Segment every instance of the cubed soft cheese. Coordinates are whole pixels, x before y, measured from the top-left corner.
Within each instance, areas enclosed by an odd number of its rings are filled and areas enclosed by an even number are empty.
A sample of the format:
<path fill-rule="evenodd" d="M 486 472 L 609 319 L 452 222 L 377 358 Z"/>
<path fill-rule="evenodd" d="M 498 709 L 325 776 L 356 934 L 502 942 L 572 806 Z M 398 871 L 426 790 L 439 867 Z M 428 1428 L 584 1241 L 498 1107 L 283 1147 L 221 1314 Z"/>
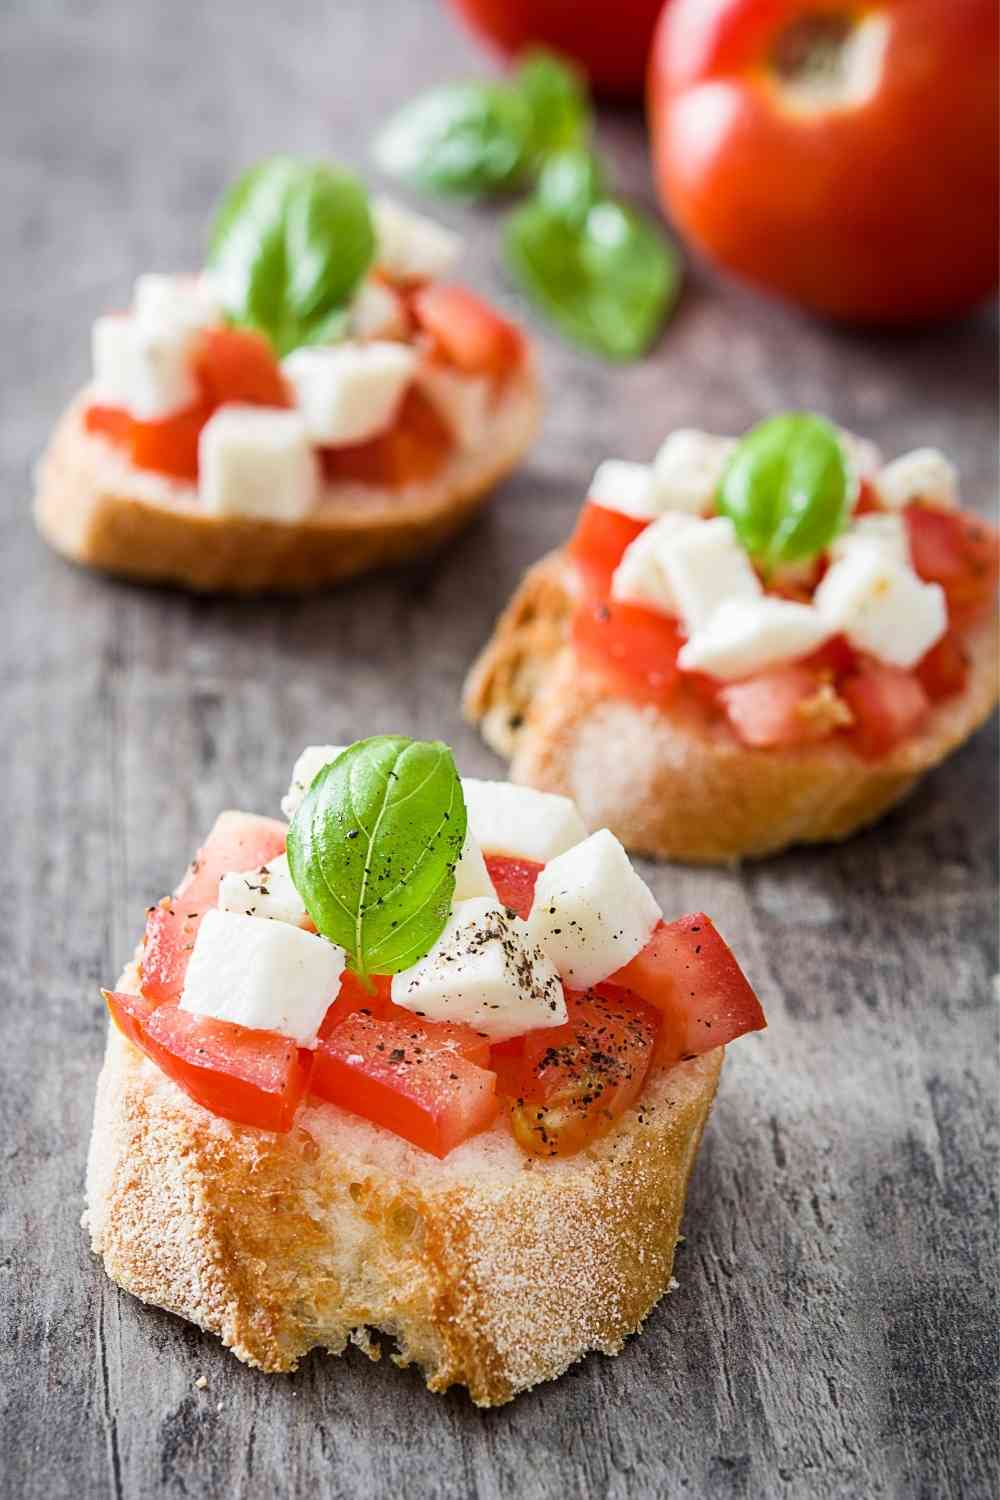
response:
<path fill-rule="evenodd" d="M 138 277 L 135 283 L 132 306 L 133 315 L 140 324 L 192 331 L 222 323 L 224 309 L 219 290 L 210 274 L 174 274 L 146 273 Z"/>
<path fill-rule="evenodd" d="M 488 430 L 493 395 L 490 381 L 486 377 L 472 376 L 441 366 L 427 363 L 421 369 L 417 382 L 451 431 L 458 447 L 468 449 L 481 444 Z"/>
<path fill-rule="evenodd" d="M 367 277 L 361 284 L 350 306 L 348 329 L 351 336 L 364 340 L 388 340 L 405 338 L 408 329 L 408 322 L 406 312 L 398 293 L 383 282 L 374 277 Z"/>
<path fill-rule="evenodd" d="M 402 281 L 436 279 L 442 276 L 451 268 L 461 252 L 462 242 L 458 236 L 432 219 L 414 212 L 387 197 L 378 197 L 371 203 L 376 239 L 376 264 L 391 277 Z"/>
<path fill-rule="evenodd" d="M 736 446 L 735 440 L 694 429 L 677 429 L 668 436 L 658 451 L 653 464 L 656 499 L 659 511 L 675 511 L 701 516 L 711 509 L 727 464 Z"/>
<path fill-rule="evenodd" d="M 392 976 L 391 1001 L 433 1021 L 464 1022 L 498 1041 L 538 1028 L 561 1024 L 567 1017 L 564 993 L 555 967 L 532 940 L 525 923 L 502 908 L 494 895 L 456 902 L 447 925 L 431 951 L 416 965 Z"/>
<path fill-rule="evenodd" d="M 678 611 L 689 635 L 705 625 L 723 602 L 753 600 L 762 596 L 763 590 L 747 553 L 738 541 L 732 522 L 725 516 L 701 521 L 667 536 L 659 550 L 659 561 Z"/>
<path fill-rule="evenodd" d="M 275 1031 L 306 1047 L 314 1047 L 319 1026 L 338 991 L 347 956 L 342 948 L 321 937 L 280 921 L 270 922 L 235 912 L 210 909 L 202 918 L 188 965 L 180 1006 L 193 1014 L 229 1021 L 251 1028 Z"/>
<path fill-rule="evenodd" d="M 463 778 L 462 783 L 470 830 L 484 853 L 534 860 L 543 863 L 569 849 L 586 837 L 586 829 L 575 803 L 569 798 L 510 783 Z"/>
<path fill-rule="evenodd" d="M 907 669 L 913 667 L 947 630 L 947 608 L 945 594 L 938 584 L 924 582 L 909 568 L 881 554 L 877 549 L 857 547 L 830 567 L 816 591 L 813 604 L 833 632 L 842 632 L 856 649 L 870 653 L 886 663 Z"/>
<path fill-rule="evenodd" d="M 696 518 L 672 512 L 652 522 L 626 548 L 612 577 L 611 596 L 623 602 L 633 603 L 669 614 L 678 613 L 678 602 L 665 573 L 661 561 L 663 550 L 676 535 L 699 524 Z"/>
<path fill-rule="evenodd" d="M 661 508 L 657 505 L 652 470 L 649 465 L 611 458 L 601 463 L 595 472 L 588 490 L 588 500 L 602 508 L 618 512 L 639 520 L 651 520 L 660 514 Z"/>
<path fill-rule="evenodd" d="M 417 351 L 407 345 L 382 340 L 368 342 L 299 348 L 282 360 L 282 370 L 294 394 L 296 405 L 311 440 L 316 444 L 336 446 L 363 442 L 385 430 L 392 423 L 407 386 L 411 383 L 418 364 Z"/>
<path fill-rule="evenodd" d="M 314 779 L 325 766 L 339 757 L 347 747 L 338 745 L 313 745 L 305 748 L 295 762 L 289 787 L 281 802 L 282 811 L 287 819 L 291 820 Z"/>
<path fill-rule="evenodd" d="M 902 510 L 914 500 L 935 508 L 954 509 L 958 504 L 958 476 L 956 468 L 940 450 L 932 447 L 922 447 L 902 455 L 880 470 L 875 481 L 880 502 L 891 510 Z"/>
<path fill-rule="evenodd" d="M 467 833 L 461 856 L 455 867 L 455 888 L 453 896 L 454 902 L 480 897 L 496 897 L 495 889 L 489 875 L 482 851 L 470 829 Z"/>
<path fill-rule="evenodd" d="M 601 982 L 635 957 L 645 946 L 662 914 L 656 899 L 631 864 L 625 849 L 611 832 L 604 828 L 546 864 L 537 879 L 533 906 L 527 924 L 530 937 L 551 960 L 568 986 L 580 990 Z"/>
<path fill-rule="evenodd" d="M 907 528 L 902 516 L 897 513 L 871 512 L 857 517 L 849 527 L 834 540 L 829 549 L 831 559 L 836 560 L 859 548 L 873 548 L 882 556 L 905 566 L 910 566 L 910 552 Z"/>
<path fill-rule="evenodd" d="M 98 404 L 125 409 L 135 418 L 145 421 L 161 420 L 192 404 L 200 395 L 192 364 L 189 330 L 147 325 L 130 316 L 109 315 L 97 318 L 92 329 L 93 400 Z"/>
<path fill-rule="evenodd" d="M 236 515 L 289 523 L 300 520 L 316 504 L 320 485 L 318 460 L 302 417 L 293 410 L 234 404 L 220 407 L 203 427 L 199 439 L 199 492 L 206 509 L 214 514 Z"/>
<path fill-rule="evenodd" d="M 811 606 L 770 596 L 754 599 L 728 601 L 719 606 L 708 622 L 691 636 L 678 653 L 678 663 L 684 671 L 705 673 L 723 680 L 737 680 L 769 667 L 806 656 L 819 647 L 833 632 L 827 621 Z"/>
<path fill-rule="evenodd" d="M 287 854 L 282 854 L 255 871 L 226 873 L 220 878 L 218 904 L 219 909 L 302 926 L 308 919 L 308 913 L 290 874 Z"/>

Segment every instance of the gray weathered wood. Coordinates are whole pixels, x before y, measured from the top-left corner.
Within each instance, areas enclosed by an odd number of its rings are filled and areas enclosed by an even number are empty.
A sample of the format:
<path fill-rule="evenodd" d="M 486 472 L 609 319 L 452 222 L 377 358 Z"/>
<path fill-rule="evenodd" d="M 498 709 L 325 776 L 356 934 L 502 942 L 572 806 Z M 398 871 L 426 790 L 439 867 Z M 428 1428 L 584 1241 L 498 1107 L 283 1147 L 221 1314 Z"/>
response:
<path fill-rule="evenodd" d="M 104 1025 L 96 987 L 117 975 L 150 900 L 169 886 L 220 805 L 274 810 L 295 751 L 306 742 L 393 728 L 451 737 L 468 771 L 495 773 L 497 765 L 455 714 L 462 672 L 525 564 L 564 535 L 595 462 L 611 453 L 647 456 L 666 427 L 688 422 L 733 431 L 781 404 L 815 406 L 894 450 L 933 441 L 957 455 L 969 492 L 987 505 L 993 483 L 993 329 L 988 321 L 896 338 L 833 331 L 698 276 L 656 356 L 619 372 L 541 338 L 551 406 L 542 443 L 487 516 L 442 560 L 307 602 L 195 600 L 82 575 L 47 554 L 27 521 L 28 471 L 60 406 L 85 374 L 90 318 L 125 299 L 134 272 L 197 263 L 210 202 L 236 166 L 281 148 L 361 162 L 380 114 L 424 83 L 483 65 L 431 0 L 262 6 L 8 0 L 2 19 L 0 317 L 6 376 L 0 443 L 3 504 L 0 783 L 6 806 L 0 937 L 4 1016 L 0 1105 L 0 1493 L 13 1500 L 74 1496 L 606 1496 L 987 1496 L 996 1484 L 996 1172 L 995 731 L 981 734 L 878 830 L 837 849 L 795 854 L 739 873 L 660 868 L 650 874 L 667 910 L 709 908 L 746 962 L 770 1014 L 771 1030 L 733 1049 L 691 1192 L 676 1292 L 616 1362 L 597 1358 L 497 1414 L 476 1413 L 459 1393 L 432 1399 L 412 1371 L 312 1357 L 295 1377 L 272 1380 L 244 1368 L 192 1328 L 120 1295 L 90 1258 L 79 1229 L 84 1155 Z M 469 236 L 468 280 L 516 306 L 498 271 L 492 213 L 445 211 Z M 618 115 L 602 126 L 624 186 L 644 196 L 648 187 L 638 120 Z"/>

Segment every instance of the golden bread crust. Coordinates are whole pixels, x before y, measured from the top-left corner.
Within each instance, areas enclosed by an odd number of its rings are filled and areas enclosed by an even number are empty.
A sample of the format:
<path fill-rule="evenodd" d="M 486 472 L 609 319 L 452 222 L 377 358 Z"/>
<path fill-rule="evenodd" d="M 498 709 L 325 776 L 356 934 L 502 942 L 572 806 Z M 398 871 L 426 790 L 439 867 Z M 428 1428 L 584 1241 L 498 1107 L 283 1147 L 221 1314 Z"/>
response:
<path fill-rule="evenodd" d="M 86 433 L 82 419 L 87 393 L 82 393 L 63 416 L 39 465 L 34 508 L 36 523 L 49 544 L 75 562 L 144 581 L 176 584 L 199 591 L 301 592 L 328 586 L 370 570 L 401 563 L 438 548 L 466 524 L 494 486 L 517 465 L 537 431 L 541 402 L 534 365 L 530 362 L 508 383 L 496 406 L 487 438 L 473 450 L 456 452 L 433 479 L 392 490 L 357 484 L 328 485 L 321 503 L 301 522 L 290 524 L 205 513 L 192 487 L 137 471 L 103 438 Z"/>
<path fill-rule="evenodd" d="M 844 741 L 831 740 L 803 747 L 756 750 L 745 747 L 725 727 L 619 698 L 601 675 L 581 665 L 566 640 L 575 591 L 574 573 L 561 552 L 554 552 L 530 569 L 465 682 L 464 710 L 494 749 L 510 759 L 510 780 L 575 798 L 588 828 L 608 826 L 631 851 L 696 863 L 717 863 L 770 854 L 794 844 L 843 839 L 877 819 L 912 789 L 921 775 L 945 758 L 986 719 L 998 700 L 997 620 L 988 620 L 963 637 L 971 660 L 968 683 L 962 695 L 936 703 L 922 730 L 879 761 L 862 760 Z"/>

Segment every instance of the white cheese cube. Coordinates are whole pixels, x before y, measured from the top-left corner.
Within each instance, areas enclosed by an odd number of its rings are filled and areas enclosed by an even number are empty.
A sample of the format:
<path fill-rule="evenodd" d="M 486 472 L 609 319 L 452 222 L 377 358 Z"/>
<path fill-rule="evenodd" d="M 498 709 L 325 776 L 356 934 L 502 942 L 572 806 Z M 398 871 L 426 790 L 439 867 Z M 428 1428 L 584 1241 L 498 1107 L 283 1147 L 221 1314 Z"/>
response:
<path fill-rule="evenodd" d="M 661 508 L 656 504 L 653 473 L 651 466 L 611 458 L 601 463 L 595 472 L 588 490 L 589 501 L 603 508 L 621 513 L 640 520 L 653 519 L 660 514 Z"/>
<path fill-rule="evenodd" d="M 283 853 L 256 871 L 226 873 L 220 878 L 218 904 L 219 909 L 302 926 L 308 921 L 308 913 L 290 874 L 287 855 Z"/>
<path fill-rule="evenodd" d="M 468 818 L 468 826 L 480 847 L 486 853 L 528 859 L 543 863 L 575 845 L 586 837 L 586 830 L 575 803 L 569 798 L 510 783 L 463 778 L 462 784 Z"/>
<path fill-rule="evenodd" d="M 188 966 L 180 1006 L 188 1012 L 250 1027 L 278 1032 L 302 1046 L 315 1047 L 317 1032 L 328 1008 L 338 993 L 346 959 L 344 950 L 326 939 L 283 922 L 269 922 L 238 913 L 211 909 L 202 918 Z"/>
<path fill-rule="evenodd" d="M 321 484 L 318 462 L 302 417 L 294 410 L 235 404 L 220 407 L 203 427 L 199 440 L 199 494 L 207 510 L 214 514 L 244 516 L 288 523 L 300 520 L 315 505 Z"/>
<path fill-rule="evenodd" d="M 432 950 L 416 965 L 393 976 L 390 995 L 394 1003 L 430 1020 L 466 1023 L 497 1041 L 538 1028 L 561 1024 L 567 1019 L 564 993 L 556 969 L 529 937 L 526 924 L 500 907 L 495 895 L 455 903 L 450 920 Z"/>
<path fill-rule="evenodd" d="M 350 306 L 348 329 L 350 335 L 361 340 L 383 340 L 404 339 L 408 331 L 408 321 L 405 309 L 399 295 L 390 287 L 376 277 L 368 277 L 362 282 Z"/>
<path fill-rule="evenodd" d="M 460 254 L 462 242 L 458 236 L 435 221 L 412 211 L 387 197 L 376 197 L 371 206 L 376 238 L 376 264 L 391 278 L 402 281 L 435 279 L 444 275 L 452 266 Z"/>
<path fill-rule="evenodd" d="M 663 549 L 675 535 L 698 524 L 695 518 L 672 512 L 661 517 L 648 526 L 626 548 L 612 577 L 611 594 L 613 598 L 672 614 L 678 613 L 678 603 L 661 564 Z"/>
<path fill-rule="evenodd" d="M 136 318 L 125 316 L 104 316 L 95 321 L 92 332 L 92 348 L 94 383 L 93 399 L 96 403 L 125 409 L 135 418 L 145 421 L 160 420 L 192 404 L 200 395 L 190 358 L 190 334 L 188 330 L 142 324 Z"/>
<path fill-rule="evenodd" d="M 678 653 L 678 662 L 683 670 L 703 672 L 723 680 L 736 680 L 777 664 L 796 660 L 809 654 L 834 632 L 824 618 L 811 606 L 769 596 L 756 599 L 727 601 L 716 610 L 709 621 L 692 635 Z"/>
<path fill-rule="evenodd" d="M 718 607 L 725 602 L 754 600 L 762 596 L 763 589 L 746 552 L 738 541 L 733 523 L 725 516 L 699 521 L 688 527 L 677 529 L 665 539 L 659 550 L 659 561 L 678 612 L 689 635 L 704 626 Z"/>
<path fill-rule="evenodd" d="M 218 287 L 209 273 L 194 275 L 171 275 L 148 273 L 138 277 L 135 283 L 132 306 L 133 315 L 140 324 L 191 331 L 222 323 L 224 311 Z"/>
<path fill-rule="evenodd" d="M 496 893 L 488 872 L 481 848 L 470 829 L 467 833 L 461 856 L 455 867 L 455 888 L 453 896 L 453 903 L 479 897 L 495 897 Z"/>
<path fill-rule="evenodd" d="M 527 925 L 530 936 L 555 965 L 567 985 L 582 990 L 602 981 L 636 956 L 646 944 L 662 914 L 655 897 L 632 866 L 625 849 L 610 831 L 602 829 L 565 853 L 550 861 L 538 876 L 535 898 Z"/>
<path fill-rule="evenodd" d="M 857 547 L 873 547 L 884 557 L 905 566 L 910 566 L 910 554 L 908 534 L 904 520 L 900 514 L 894 513 L 871 512 L 858 517 L 830 546 L 829 554 L 833 561 L 846 556 Z"/>
<path fill-rule="evenodd" d="M 914 666 L 947 629 L 947 605 L 941 586 L 922 582 L 912 570 L 882 555 L 877 548 L 858 546 L 830 567 L 814 595 L 815 607 L 833 632 L 842 632 L 856 649 L 868 652 L 887 663 L 908 669 Z"/>
<path fill-rule="evenodd" d="M 416 372 L 418 353 L 408 346 L 390 341 L 372 341 L 368 343 L 299 348 L 282 361 L 282 370 L 294 393 L 297 407 L 312 441 L 322 445 L 347 445 L 362 442 L 385 430 L 393 420 L 406 389 Z"/>
<path fill-rule="evenodd" d="M 700 516 L 711 510 L 727 464 L 736 446 L 735 440 L 692 429 L 678 429 L 669 435 L 658 450 L 653 466 L 657 505 L 660 511 L 676 511 Z"/>
<path fill-rule="evenodd" d="M 490 381 L 485 377 L 470 376 L 438 365 L 424 364 L 417 381 L 451 431 L 459 448 L 472 448 L 482 443 L 488 427 L 493 396 Z"/>
<path fill-rule="evenodd" d="M 294 765 L 290 784 L 287 792 L 281 802 L 281 810 L 290 822 L 314 779 L 325 766 L 339 757 L 347 747 L 332 745 L 307 746 L 300 754 Z"/>
<path fill-rule="evenodd" d="M 875 481 L 877 492 L 881 503 L 891 510 L 901 510 L 915 500 L 935 508 L 954 509 L 958 504 L 958 475 L 955 467 L 940 450 L 930 447 L 923 447 L 902 455 L 880 470 Z"/>

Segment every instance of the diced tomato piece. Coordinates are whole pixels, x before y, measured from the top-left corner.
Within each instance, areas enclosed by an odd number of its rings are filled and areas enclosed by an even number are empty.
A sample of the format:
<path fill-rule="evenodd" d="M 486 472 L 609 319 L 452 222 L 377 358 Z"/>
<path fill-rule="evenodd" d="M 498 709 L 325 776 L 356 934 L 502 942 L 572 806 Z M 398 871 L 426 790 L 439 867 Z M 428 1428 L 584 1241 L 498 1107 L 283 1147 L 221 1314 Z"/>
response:
<path fill-rule="evenodd" d="M 705 913 L 694 913 L 669 923 L 660 921 L 643 951 L 611 977 L 610 983 L 626 988 L 660 1010 L 663 1017 L 656 1060 L 669 1065 L 682 1058 L 696 1056 L 767 1025 L 759 1000 L 726 942 Z"/>
<path fill-rule="evenodd" d="M 228 403 L 288 407 L 291 403 L 289 393 L 272 346 L 266 337 L 253 330 L 219 327 L 205 330 L 199 336 L 193 355 L 194 367 L 204 398 L 213 408 Z"/>
<path fill-rule="evenodd" d="M 878 512 L 881 508 L 875 488 L 871 481 L 864 478 L 860 480 L 857 499 L 853 513 L 855 517 Z"/>
<path fill-rule="evenodd" d="M 504 1075 L 504 1087 L 509 1091 L 512 1134 L 525 1152 L 544 1157 L 571 1155 L 606 1133 L 637 1098 L 650 1067 L 659 1023 L 658 1013 L 639 998 L 607 986 L 583 993 L 566 993 L 568 1020 L 562 1025 L 527 1033 L 522 1056 Z"/>
<path fill-rule="evenodd" d="M 463 286 L 434 283 L 420 288 L 413 296 L 411 306 L 420 327 L 430 335 L 449 363 L 469 375 L 488 375 L 502 379 L 516 367 L 523 355 L 524 341 L 519 329 Z"/>
<path fill-rule="evenodd" d="M 359 1012 L 344 1021 L 317 1045 L 311 1083 L 312 1093 L 391 1131 L 437 1157 L 443 1157 L 463 1141 L 487 1127 L 496 1114 L 495 1075 L 459 1053 L 451 1042 L 435 1043 L 429 1027 L 368 1016 Z"/>
<path fill-rule="evenodd" d="M 346 1019 L 356 1013 L 361 1012 L 382 1018 L 390 1001 L 391 976 L 372 976 L 373 991 L 368 991 L 358 976 L 346 968 L 342 974 L 340 991 L 328 1010 L 318 1030 L 318 1037 L 324 1038 Z"/>
<path fill-rule="evenodd" d="M 830 674 L 835 680 L 853 670 L 857 662 L 857 654 L 844 635 L 840 634 L 832 637 L 815 651 L 801 661 L 800 665 L 811 669 L 818 674 Z"/>
<path fill-rule="evenodd" d="M 382 1020 L 390 1020 L 410 1029 L 413 1040 L 429 1039 L 435 1046 L 452 1050 L 483 1067 L 489 1067 L 490 1043 L 486 1035 L 463 1023 L 432 1021 L 391 1002 L 391 976 L 380 975 L 372 976 L 373 991 L 369 992 L 359 978 L 351 970 L 345 970 L 337 998 L 329 1008 L 317 1034 L 322 1039 L 328 1037 L 341 1023 L 353 1015 L 360 1014 Z"/>
<path fill-rule="evenodd" d="M 165 474 L 176 479 L 194 482 L 198 475 L 198 449 L 200 433 L 212 412 L 211 404 L 199 402 L 165 419 L 154 421 L 132 420 L 128 439 L 131 461 L 136 467 Z"/>
<path fill-rule="evenodd" d="M 868 758 L 878 758 L 904 740 L 918 728 L 929 709 L 929 698 L 918 677 L 912 672 L 863 658 L 856 673 L 844 679 L 838 690 L 851 710 L 855 721 L 851 734 L 851 741 L 860 754 Z"/>
<path fill-rule="evenodd" d="M 385 1006 L 381 1019 L 395 1023 L 403 1029 L 414 1043 L 453 1053 L 483 1068 L 489 1068 L 491 1047 L 488 1036 L 464 1023 L 432 1020 L 389 1001 Z"/>
<path fill-rule="evenodd" d="M 284 851 L 286 826 L 277 820 L 234 812 L 223 812 L 172 897 L 149 909 L 141 966 L 143 995 L 158 1002 L 180 999 L 187 965 L 203 912 L 217 902 L 219 878 L 226 872 L 255 870 Z"/>
<path fill-rule="evenodd" d="M 488 873 L 498 897 L 504 906 L 523 918 L 527 918 L 531 910 L 537 878 L 543 867 L 541 863 L 527 859 L 518 859 L 506 856 L 486 855 L 485 860 Z"/>
<path fill-rule="evenodd" d="M 144 1029 L 158 1003 L 140 994 L 102 990 L 101 992 L 112 1020 L 120 1032 L 138 1048 L 144 1049 Z"/>
<path fill-rule="evenodd" d="M 1000 548 L 996 531 L 979 517 L 957 510 L 940 510 L 912 503 L 904 512 L 914 570 L 925 580 L 939 583 L 946 593 L 951 623 L 961 625 L 972 622 L 992 606 L 995 599 L 1000 571 Z"/>
<path fill-rule="evenodd" d="M 769 747 L 809 743 L 827 738 L 844 724 L 843 704 L 813 671 L 804 666 L 792 664 L 761 672 L 741 682 L 729 684 L 720 690 L 719 696 L 734 730 L 743 743 L 752 747 Z"/>
<path fill-rule="evenodd" d="M 678 681 L 677 656 L 683 640 L 675 619 L 655 611 L 616 601 L 602 603 L 587 602 L 578 607 L 571 622 L 571 639 L 581 660 L 599 669 L 624 693 L 640 702 L 666 703 L 673 697 Z"/>
<path fill-rule="evenodd" d="M 968 660 L 958 635 L 953 631 L 945 634 L 916 666 L 915 673 L 927 695 L 933 702 L 960 692 L 964 689 L 968 672 Z"/>
<path fill-rule="evenodd" d="M 91 405 L 84 410 L 84 426 L 88 432 L 102 435 L 117 443 L 126 443 L 129 437 L 132 419 L 127 410 L 99 405 Z"/>
<path fill-rule="evenodd" d="M 587 590 L 598 598 L 606 599 L 610 591 L 612 576 L 629 544 L 637 538 L 646 527 L 647 523 L 588 501 L 581 510 L 576 529 L 567 546 L 567 552 L 577 566 Z"/>
<path fill-rule="evenodd" d="M 454 449 L 454 438 L 450 427 L 424 393 L 415 385 L 407 389 L 392 425 L 382 433 L 364 443 L 320 449 L 320 454 L 324 475 L 328 482 L 352 481 L 379 487 L 398 487 L 433 477 Z"/>

